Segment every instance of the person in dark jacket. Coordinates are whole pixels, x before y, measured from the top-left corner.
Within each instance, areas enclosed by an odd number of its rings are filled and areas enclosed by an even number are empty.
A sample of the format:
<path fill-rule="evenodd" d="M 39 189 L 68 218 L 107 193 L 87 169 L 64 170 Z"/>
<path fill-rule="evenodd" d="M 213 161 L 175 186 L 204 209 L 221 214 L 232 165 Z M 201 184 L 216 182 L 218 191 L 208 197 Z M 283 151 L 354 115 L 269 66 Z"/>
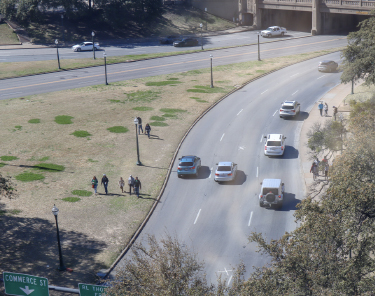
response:
<path fill-rule="evenodd" d="M 137 196 L 138 199 L 139 197 L 139 191 L 141 188 L 141 182 L 138 178 L 137 176 L 134 181 L 134 191 Z"/>
<path fill-rule="evenodd" d="M 142 126 L 142 119 L 139 117 L 137 117 L 138 121 L 138 130 L 139 134 L 140 134 L 141 129 L 143 134 L 144 132 Z"/>
<path fill-rule="evenodd" d="M 149 139 L 150 137 L 151 128 L 148 122 L 145 127 L 145 132 L 148 136 Z"/>
<path fill-rule="evenodd" d="M 104 187 L 105 189 L 105 194 L 108 194 L 108 190 L 107 189 L 109 180 L 108 179 L 106 175 L 107 174 L 103 174 L 102 181 L 101 179 L 101 183 Z"/>
<path fill-rule="evenodd" d="M 134 185 L 134 179 L 131 174 L 128 179 L 129 190 L 130 196 L 131 194 L 131 190 Z"/>

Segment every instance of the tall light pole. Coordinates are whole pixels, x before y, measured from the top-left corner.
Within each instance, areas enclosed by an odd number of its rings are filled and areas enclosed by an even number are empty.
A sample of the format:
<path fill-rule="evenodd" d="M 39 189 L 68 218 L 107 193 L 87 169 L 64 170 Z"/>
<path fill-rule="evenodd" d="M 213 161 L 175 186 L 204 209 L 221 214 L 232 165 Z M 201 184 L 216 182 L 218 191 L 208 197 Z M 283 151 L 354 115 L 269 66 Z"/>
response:
<path fill-rule="evenodd" d="M 63 22 L 64 16 L 65 15 L 61 14 L 61 19 L 63 34 L 63 44 L 65 44 L 65 32 Z"/>
<path fill-rule="evenodd" d="M 64 266 L 62 254 L 61 249 L 60 238 L 59 234 L 58 221 L 57 216 L 58 218 L 59 209 L 54 205 L 53 209 L 52 207 L 52 212 L 55 217 L 57 233 L 58 246 L 59 252 L 59 257 L 60 265 L 58 269 L 60 271 L 65 271 L 66 269 L 66 267 Z"/>
<path fill-rule="evenodd" d="M 137 132 L 138 126 L 138 121 L 137 116 L 134 120 L 136 134 L 136 138 L 137 154 L 137 163 L 135 163 L 139 166 L 142 165 L 140 161 L 139 155 L 139 151 L 138 136 L 138 130 Z"/>
<path fill-rule="evenodd" d="M 202 33 L 203 25 L 204 24 L 200 23 L 201 33 L 201 50 L 203 50 L 203 44 Z"/>
<path fill-rule="evenodd" d="M 94 38 L 95 34 L 93 30 L 91 34 L 92 36 L 93 50 L 93 59 L 95 59 L 95 49 Z"/>
<path fill-rule="evenodd" d="M 354 78 L 352 78 L 352 83 L 351 90 L 351 94 L 354 94 Z"/>
<path fill-rule="evenodd" d="M 58 39 L 55 39 L 55 41 L 57 52 L 58 67 L 58 69 L 61 69 L 60 66 L 59 54 L 58 47 Z"/>
<path fill-rule="evenodd" d="M 214 88 L 213 83 L 213 77 L 212 64 L 212 60 L 213 56 L 214 55 L 210 54 L 211 66 L 211 86 L 209 87 Z"/>
<path fill-rule="evenodd" d="M 206 32 L 207 30 L 207 8 L 205 8 L 205 12 L 206 26 Z"/>
<path fill-rule="evenodd" d="M 261 61 L 260 56 L 260 44 L 259 40 L 261 32 L 259 32 L 257 33 L 258 37 L 258 61 Z"/>
<path fill-rule="evenodd" d="M 104 51 L 103 55 L 104 59 L 105 71 L 105 84 L 108 85 L 107 78 L 107 73 L 106 58 L 106 54 Z"/>

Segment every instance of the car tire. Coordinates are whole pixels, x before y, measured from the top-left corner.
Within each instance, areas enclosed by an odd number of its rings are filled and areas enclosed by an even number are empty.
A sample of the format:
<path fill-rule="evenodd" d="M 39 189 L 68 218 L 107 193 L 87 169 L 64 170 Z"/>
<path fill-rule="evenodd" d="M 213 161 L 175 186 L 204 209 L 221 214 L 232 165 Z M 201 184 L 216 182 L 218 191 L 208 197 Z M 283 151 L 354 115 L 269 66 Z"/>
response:
<path fill-rule="evenodd" d="M 281 37 L 284 37 L 284 34 L 286 33 L 282 32 L 281 33 Z"/>
<path fill-rule="evenodd" d="M 178 178 L 181 178 L 183 176 L 179 174 L 178 173 Z"/>
<path fill-rule="evenodd" d="M 279 117 L 282 118 L 281 114 Z"/>
<path fill-rule="evenodd" d="M 259 205 L 260 207 L 264 207 L 264 205 L 263 201 L 259 201 Z"/>
<path fill-rule="evenodd" d="M 81 52 L 81 48 L 77 48 L 76 52 L 77 50 L 77 52 Z"/>
<path fill-rule="evenodd" d="M 96 52 L 98 50 L 95 46 L 94 48 Z"/>
<path fill-rule="evenodd" d="M 271 34 L 268 34 L 266 35 L 268 39 L 269 38 L 271 37 Z"/>

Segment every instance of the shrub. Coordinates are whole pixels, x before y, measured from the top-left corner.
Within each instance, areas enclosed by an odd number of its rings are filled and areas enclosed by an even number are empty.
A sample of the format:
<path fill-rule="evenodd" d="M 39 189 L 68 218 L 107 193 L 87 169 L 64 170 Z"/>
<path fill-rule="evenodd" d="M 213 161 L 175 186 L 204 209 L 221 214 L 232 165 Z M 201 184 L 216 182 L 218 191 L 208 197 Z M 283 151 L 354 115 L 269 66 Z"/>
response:
<path fill-rule="evenodd" d="M 18 159 L 18 157 L 14 156 L 1 156 L 0 159 L 4 161 L 10 161 Z"/>

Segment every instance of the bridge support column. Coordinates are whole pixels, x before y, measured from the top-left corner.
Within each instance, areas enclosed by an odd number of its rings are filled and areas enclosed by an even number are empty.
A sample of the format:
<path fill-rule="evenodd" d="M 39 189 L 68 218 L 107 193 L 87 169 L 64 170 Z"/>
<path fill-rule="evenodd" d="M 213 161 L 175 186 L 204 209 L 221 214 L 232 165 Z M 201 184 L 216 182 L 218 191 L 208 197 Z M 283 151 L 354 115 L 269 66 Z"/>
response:
<path fill-rule="evenodd" d="M 320 5 L 320 1 L 322 0 L 312 0 L 312 25 L 311 34 L 314 35 L 319 35 L 322 33 L 321 30 L 321 20 Z"/>
<path fill-rule="evenodd" d="M 254 11 L 253 18 L 253 26 L 256 27 L 257 30 L 260 30 L 262 25 L 262 11 L 259 7 L 258 9 L 257 0 L 254 0 L 253 5 L 254 9 L 252 10 Z"/>

